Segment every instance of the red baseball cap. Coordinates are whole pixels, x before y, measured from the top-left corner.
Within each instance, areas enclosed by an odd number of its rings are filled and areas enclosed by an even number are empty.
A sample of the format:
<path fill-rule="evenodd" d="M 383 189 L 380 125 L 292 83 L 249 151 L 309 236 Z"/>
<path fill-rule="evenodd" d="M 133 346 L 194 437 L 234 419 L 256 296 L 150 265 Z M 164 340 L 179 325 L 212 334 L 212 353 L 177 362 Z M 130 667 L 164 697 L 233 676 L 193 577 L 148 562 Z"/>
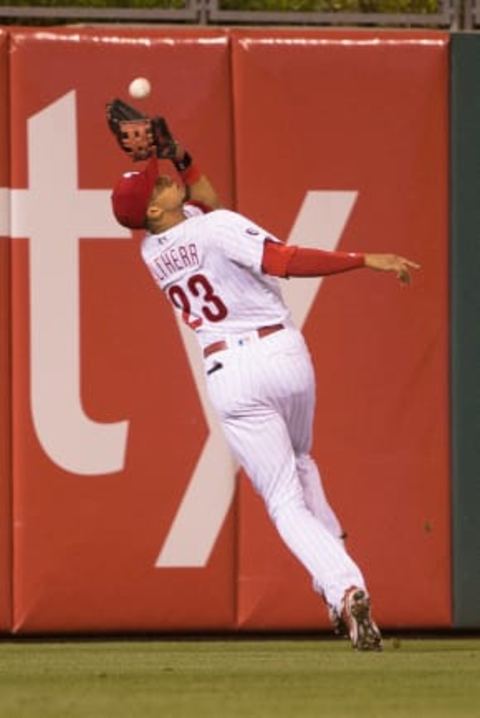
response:
<path fill-rule="evenodd" d="M 146 212 L 159 172 L 157 157 L 153 156 L 142 171 L 133 171 L 123 174 L 114 189 L 111 197 L 112 201 L 113 213 L 120 224 L 131 229 L 140 229 L 145 227 Z"/>

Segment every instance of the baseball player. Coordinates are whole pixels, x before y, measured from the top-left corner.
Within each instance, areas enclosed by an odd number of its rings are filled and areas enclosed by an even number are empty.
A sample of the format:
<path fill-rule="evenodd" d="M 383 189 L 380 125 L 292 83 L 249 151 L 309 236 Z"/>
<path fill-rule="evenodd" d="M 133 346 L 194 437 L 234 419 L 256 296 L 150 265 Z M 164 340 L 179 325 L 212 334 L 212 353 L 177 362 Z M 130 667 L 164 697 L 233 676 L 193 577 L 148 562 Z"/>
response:
<path fill-rule="evenodd" d="M 121 145 L 134 159 L 148 159 L 142 170 L 125 173 L 115 186 L 111 200 L 115 217 L 124 227 L 147 230 L 141 244 L 141 255 L 157 286 L 196 334 L 204 360 L 207 389 L 231 450 L 245 470 L 285 544 L 311 575 L 314 589 L 326 601 L 336 632 L 346 632 L 356 650 L 382 650 L 381 634 L 371 614 L 370 599 L 362 572 L 345 550 L 340 523 L 327 500 L 311 450 L 315 394 L 314 374 L 310 356 L 301 332 L 292 324 L 289 311 L 282 299 L 279 277 L 308 277 L 368 268 L 393 273 L 401 282 L 408 283 L 417 264 L 397 255 L 330 252 L 286 245 L 273 234 L 241 214 L 220 208 L 218 196 L 208 178 L 199 170 L 188 153 L 174 141 L 163 119 L 154 118 L 146 133 L 133 131 L 114 112 L 114 103 L 108 106 L 109 123 Z M 171 159 L 183 182 L 159 172 L 158 157 Z"/>

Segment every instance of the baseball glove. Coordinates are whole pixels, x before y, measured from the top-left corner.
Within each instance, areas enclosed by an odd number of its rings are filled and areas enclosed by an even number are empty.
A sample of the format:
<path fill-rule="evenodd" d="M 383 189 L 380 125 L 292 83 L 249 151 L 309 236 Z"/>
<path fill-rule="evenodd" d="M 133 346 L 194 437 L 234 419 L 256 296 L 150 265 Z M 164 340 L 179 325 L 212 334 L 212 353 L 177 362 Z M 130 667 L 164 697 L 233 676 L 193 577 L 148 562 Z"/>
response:
<path fill-rule="evenodd" d="M 163 159 L 174 159 L 177 151 L 177 145 L 164 118 L 159 116 L 150 117 L 141 113 L 136 109 L 119 99 L 114 99 L 106 105 L 106 114 L 108 126 L 116 138 L 119 145 L 134 161 L 145 160 L 154 155 Z"/>

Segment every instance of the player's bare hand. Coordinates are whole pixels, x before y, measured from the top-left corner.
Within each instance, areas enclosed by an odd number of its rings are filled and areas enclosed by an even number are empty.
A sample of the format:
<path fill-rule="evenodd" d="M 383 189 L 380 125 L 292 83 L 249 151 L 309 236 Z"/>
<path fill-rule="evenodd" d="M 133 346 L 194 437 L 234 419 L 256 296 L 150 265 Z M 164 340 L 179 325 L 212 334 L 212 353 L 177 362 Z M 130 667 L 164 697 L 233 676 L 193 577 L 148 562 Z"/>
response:
<path fill-rule="evenodd" d="M 378 271 L 394 272 L 398 280 L 403 284 L 410 284 L 412 277 L 411 270 L 420 270 L 420 265 L 415 262 L 400 256 L 392 254 L 365 254 L 365 266 Z"/>

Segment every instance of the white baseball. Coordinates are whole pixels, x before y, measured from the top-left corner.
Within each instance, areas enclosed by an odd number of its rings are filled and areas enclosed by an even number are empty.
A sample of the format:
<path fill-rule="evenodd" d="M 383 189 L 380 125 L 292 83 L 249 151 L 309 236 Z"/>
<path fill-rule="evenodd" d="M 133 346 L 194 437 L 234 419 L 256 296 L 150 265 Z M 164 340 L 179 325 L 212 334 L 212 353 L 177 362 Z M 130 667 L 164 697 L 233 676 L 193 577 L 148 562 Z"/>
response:
<path fill-rule="evenodd" d="M 130 96 L 137 99 L 141 99 L 146 97 L 150 94 L 151 90 L 151 84 L 148 79 L 142 77 L 138 77 L 131 81 L 128 89 Z"/>

